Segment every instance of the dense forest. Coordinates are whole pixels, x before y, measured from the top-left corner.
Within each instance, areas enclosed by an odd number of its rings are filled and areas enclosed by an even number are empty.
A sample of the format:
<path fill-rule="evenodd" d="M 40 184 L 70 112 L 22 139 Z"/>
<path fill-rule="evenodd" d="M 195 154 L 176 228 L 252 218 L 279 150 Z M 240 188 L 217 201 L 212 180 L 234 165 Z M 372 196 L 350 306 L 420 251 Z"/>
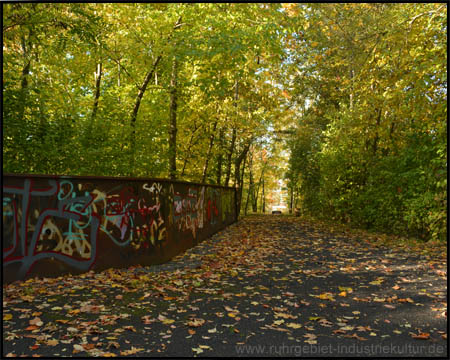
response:
<path fill-rule="evenodd" d="M 242 213 L 268 211 L 265 201 L 283 178 L 288 192 L 290 209 L 297 208 L 304 214 L 388 233 L 405 234 L 423 239 L 446 239 L 447 211 L 447 5 L 439 3 L 413 4 L 316 4 L 136 3 L 10 3 L 3 6 L 3 172 L 22 173 L 163 177 L 237 187 Z"/>

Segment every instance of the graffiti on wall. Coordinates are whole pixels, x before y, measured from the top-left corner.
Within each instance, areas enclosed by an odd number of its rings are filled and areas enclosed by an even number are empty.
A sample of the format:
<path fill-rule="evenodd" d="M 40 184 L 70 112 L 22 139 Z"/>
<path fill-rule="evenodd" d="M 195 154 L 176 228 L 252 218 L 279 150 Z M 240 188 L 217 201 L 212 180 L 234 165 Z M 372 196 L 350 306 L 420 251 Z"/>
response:
<path fill-rule="evenodd" d="M 20 279 L 25 277 L 36 263 L 45 259 L 54 260 L 79 271 L 86 271 L 92 268 L 98 256 L 98 241 L 101 237 L 110 243 L 113 251 L 133 251 L 137 254 L 144 252 L 151 253 L 164 248 L 171 238 L 197 239 L 201 231 L 205 234 L 220 228 L 234 221 L 233 204 L 229 199 L 234 199 L 234 189 L 221 189 L 204 186 L 190 186 L 186 184 L 151 182 L 137 182 L 122 184 L 116 180 L 106 184 L 101 182 L 97 184 L 88 181 L 68 179 L 36 179 L 32 178 L 16 178 L 3 186 L 3 253 L 4 267 L 14 265 L 17 272 L 16 278 Z"/>

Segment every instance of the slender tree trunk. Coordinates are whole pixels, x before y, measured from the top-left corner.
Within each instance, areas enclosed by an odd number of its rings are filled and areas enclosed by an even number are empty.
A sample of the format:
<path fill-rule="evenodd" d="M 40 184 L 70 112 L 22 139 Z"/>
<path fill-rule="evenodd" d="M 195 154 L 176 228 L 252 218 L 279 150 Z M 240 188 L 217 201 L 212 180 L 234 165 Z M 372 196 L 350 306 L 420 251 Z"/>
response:
<path fill-rule="evenodd" d="M 93 122 L 95 118 L 97 113 L 99 100 L 100 94 L 100 90 L 102 71 L 102 64 L 100 61 L 97 65 L 97 70 L 95 73 L 95 93 L 93 107 L 92 116 L 91 121 Z"/>
<path fill-rule="evenodd" d="M 31 63 L 31 49 L 32 45 L 31 40 L 32 31 L 30 28 L 29 32 L 29 36 L 27 40 L 24 33 L 21 38 L 22 46 L 22 52 L 24 60 L 24 65 L 22 69 L 21 79 L 21 83 L 19 107 L 19 111 L 18 120 L 21 125 L 24 118 L 25 110 L 27 102 L 28 88 L 28 77 L 30 73 Z"/>
<path fill-rule="evenodd" d="M 354 94 L 353 95 L 354 90 L 353 83 L 354 71 L 352 68 L 350 71 L 350 79 L 351 85 L 350 92 L 350 96 L 349 100 L 350 104 L 350 110 L 351 112 L 353 110 Z"/>
<path fill-rule="evenodd" d="M 210 141 L 204 166 L 202 179 L 202 183 L 205 183 L 206 179 L 207 171 L 208 170 L 209 158 L 210 158 L 214 142 L 215 134 L 217 126 L 217 122 L 219 122 L 216 120 L 213 125 L 213 129 L 211 134 L 210 137 Z"/>
<path fill-rule="evenodd" d="M 248 210 L 248 206 L 250 195 L 250 190 L 249 192 L 248 190 L 247 195 L 245 206 L 244 214 L 247 215 Z M 249 186 L 250 188 L 250 185 Z"/>
<path fill-rule="evenodd" d="M 231 173 L 232 155 L 234 150 L 236 138 L 236 129 L 233 125 L 232 134 L 232 138 L 228 154 L 227 171 L 226 173 L 225 186 L 228 186 L 229 181 Z M 234 105 L 236 109 L 236 117 L 237 115 L 237 103 L 239 96 L 239 92 L 238 81 L 236 78 L 235 83 L 235 92 L 234 101 L 235 99 Z"/>
<path fill-rule="evenodd" d="M 131 116 L 131 120 L 130 121 L 132 130 L 131 133 L 130 147 L 131 151 L 131 162 L 130 175 L 132 175 L 134 171 L 135 157 L 135 125 L 142 98 L 150 81 L 153 77 L 153 74 L 156 68 L 162 57 L 160 54 L 156 59 L 152 65 L 151 69 L 148 71 L 142 84 L 137 95 Z"/>
<path fill-rule="evenodd" d="M 234 150 L 236 138 L 236 128 L 233 128 L 232 131 L 232 137 L 230 147 L 228 151 L 227 166 L 226 171 L 225 186 L 228 186 L 231 173 L 232 157 Z"/>
<path fill-rule="evenodd" d="M 198 128 L 194 122 L 194 129 L 190 137 L 187 149 L 187 154 L 185 157 L 182 170 L 180 176 L 181 177 L 183 177 L 185 173 L 185 171 L 188 161 L 189 156 L 191 152 L 191 148 L 193 144 L 193 140 L 195 132 L 202 127 L 200 125 Z"/>
<path fill-rule="evenodd" d="M 242 162 L 244 161 L 244 168 L 242 172 L 242 174 L 245 169 L 245 164 L 246 156 L 249 150 L 250 144 L 251 146 L 251 140 L 249 143 L 245 145 L 243 150 L 240 155 L 236 158 L 235 163 L 235 187 L 237 187 L 237 208 L 240 212 L 241 199 L 242 193 L 243 178 L 241 179 L 240 167 Z"/>
<path fill-rule="evenodd" d="M 253 153 L 249 153 L 249 160 L 248 164 L 249 176 L 249 183 L 248 194 L 247 198 L 246 209 L 248 204 L 249 198 L 251 199 L 252 207 L 253 212 L 255 212 L 253 204 L 254 204 L 255 196 L 255 191 L 254 187 L 255 187 L 253 176 Z"/>
<path fill-rule="evenodd" d="M 138 95 L 136 97 L 135 102 L 131 116 L 130 124 L 132 129 L 131 134 L 130 146 L 131 152 L 131 165 L 130 174 L 132 175 L 134 171 L 135 157 L 135 125 L 141 102 L 143 96 L 150 81 L 153 77 L 157 67 L 162 57 L 162 53 L 156 58 L 151 67 L 147 73 L 142 84 L 139 89 Z M 174 30 L 181 26 L 181 17 L 180 17 L 174 27 Z M 168 42 L 173 34 L 173 33 L 168 36 Z"/>
<path fill-rule="evenodd" d="M 244 176 L 245 168 L 246 156 L 244 156 L 244 157 L 239 163 L 235 163 L 235 185 L 237 188 L 237 208 L 240 214 L 240 212 L 242 195 L 244 182 Z M 242 172 L 240 168 L 240 162 L 244 163 L 243 164 L 242 169 Z"/>
<path fill-rule="evenodd" d="M 376 155 L 378 142 L 379 138 L 378 129 L 380 124 L 381 118 L 382 110 L 381 107 L 378 111 L 376 122 L 375 138 L 374 139 L 372 147 L 372 152 L 374 156 Z"/>
<path fill-rule="evenodd" d="M 266 165 L 265 161 L 264 163 L 263 161 L 263 166 L 261 172 L 257 187 L 255 196 L 254 209 L 255 213 L 257 210 L 257 200 L 259 196 L 259 193 L 261 186 L 263 178 Z"/>
<path fill-rule="evenodd" d="M 217 185 L 220 185 L 221 183 L 222 171 L 223 153 L 222 155 L 223 147 L 223 142 L 224 130 L 225 129 L 221 128 L 219 134 L 219 150 L 217 162 L 217 174 L 216 181 Z"/>
<path fill-rule="evenodd" d="M 289 213 L 292 214 L 293 210 L 293 186 L 290 186 L 290 202 Z"/>
<path fill-rule="evenodd" d="M 265 187 L 264 178 L 263 176 L 262 183 L 262 212 L 265 213 Z"/>
<path fill-rule="evenodd" d="M 177 75 L 178 65 L 176 57 L 174 56 L 172 67 L 172 71 L 170 97 L 170 115 L 169 138 L 169 179 L 176 179 L 176 145 L 177 123 Z"/>
<path fill-rule="evenodd" d="M 97 113 L 100 94 L 101 85 L 102 67 L 102 62 L 97 63 L 97 68 L 94 74 L 95 90 L 91 118 L 88 126 L 83 140 L 86 147 L 90 145 L 93 138 L 92 134 L 93 132 L 96 115 Z"/>
<path fill-rule="evenodd" d="M 251 153 L 249 153 L 249 163 L 248 167 L 249 171 L 249 185 L 248 189 L 246 202 L 245 207 L 245 215 L 247 215 L 248 206 L 250 198 L 251 198 L 252 207 L 253 207 L 254 199 L 254 185 L 252 169 L 252 162 L 253 164 L 252 157 L 253 157 Z"/>

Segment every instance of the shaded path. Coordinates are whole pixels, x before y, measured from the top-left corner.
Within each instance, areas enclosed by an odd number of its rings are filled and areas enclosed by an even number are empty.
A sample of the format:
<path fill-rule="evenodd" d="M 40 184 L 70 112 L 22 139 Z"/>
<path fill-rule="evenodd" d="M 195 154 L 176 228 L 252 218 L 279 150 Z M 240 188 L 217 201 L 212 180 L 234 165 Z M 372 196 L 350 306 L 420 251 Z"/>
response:
<path fill-rule="evenodd" d="M 384 248 L 375 248 L 364 242 L 326 233 L 296 218 L 284 216 L 251 216 L 233 225 L 168 263 L 158 266 L 106 271 L 102 273 L 14 284 L 3 289 L 4 321 L 3 354 L 62 356 L 110 355 L 165 356 L 311 356 L 424 356 L 443 356 L 447 355 L 446 278 L 446 262 Z"/>

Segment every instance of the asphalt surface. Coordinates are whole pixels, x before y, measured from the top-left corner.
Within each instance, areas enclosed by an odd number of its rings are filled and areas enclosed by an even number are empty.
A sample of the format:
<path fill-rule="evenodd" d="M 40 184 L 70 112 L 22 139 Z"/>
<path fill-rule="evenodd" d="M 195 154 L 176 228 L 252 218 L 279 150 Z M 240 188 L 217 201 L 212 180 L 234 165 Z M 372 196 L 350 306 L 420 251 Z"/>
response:
<path fill-rule="evenodd" d="M 275 357 L 279 356 L 326 357 L 447 357 L 447 261 L 387 247 L 375 247 L 360 239 L 323 231 L 294 217 L 280 216 L 252 216 L 242 220 L 164 265 L 105 271 L 101 273 L 15 283 L 3 288 L 3 356 L 170 356 Z"/>

